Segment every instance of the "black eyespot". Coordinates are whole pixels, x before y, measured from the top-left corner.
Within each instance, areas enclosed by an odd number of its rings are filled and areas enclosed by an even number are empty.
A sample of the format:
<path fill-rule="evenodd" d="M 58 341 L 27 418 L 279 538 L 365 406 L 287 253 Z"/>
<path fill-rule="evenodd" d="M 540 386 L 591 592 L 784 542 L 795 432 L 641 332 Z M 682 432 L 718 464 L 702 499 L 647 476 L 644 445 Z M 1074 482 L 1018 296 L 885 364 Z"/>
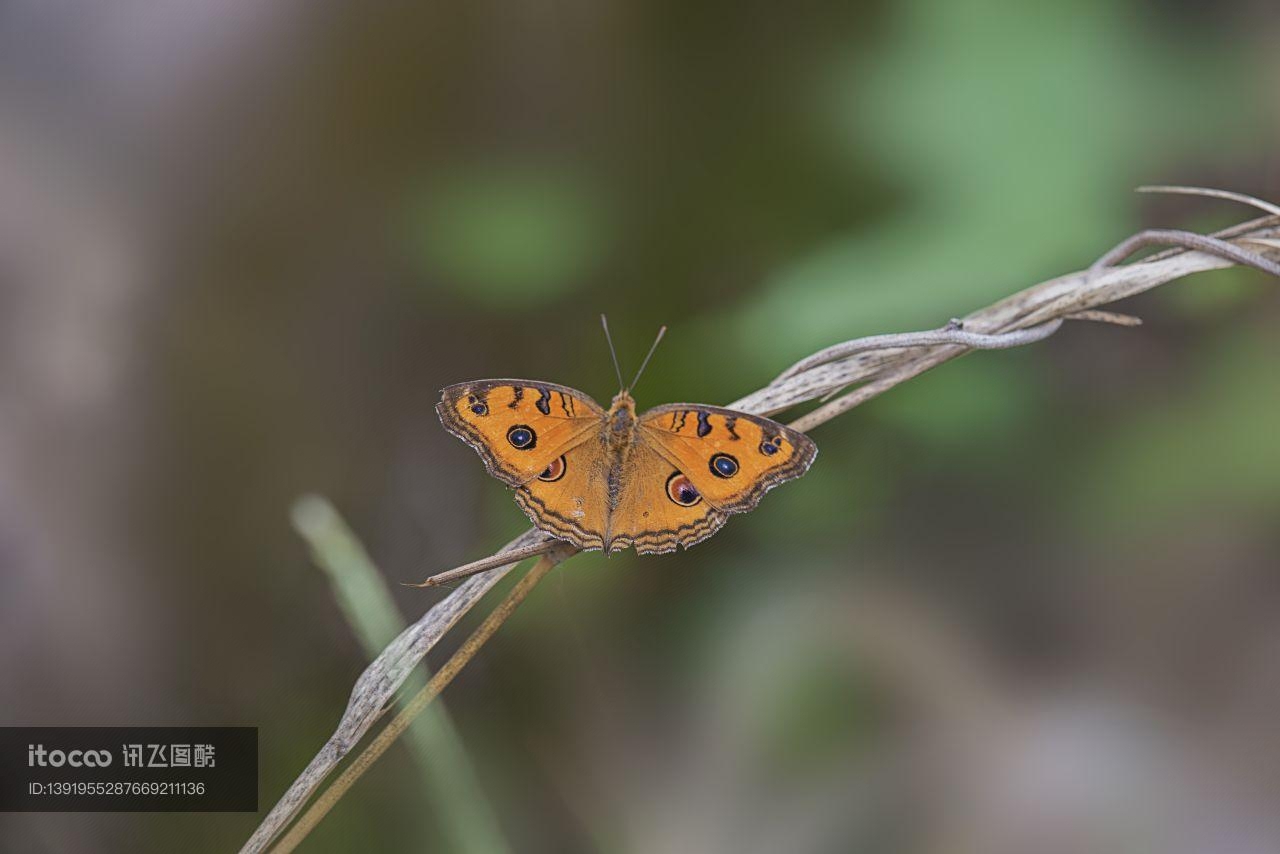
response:
<path fill-rule="evenodd" d="M 525 425 L 515 425 L 508 430 L 507 435 L 507 439 L 512 446 L 520 450 L 532 450 L 536 445 L 536 434 L 532 429 Z"/>
<path fill-rule="evenodd" d="M 767 439 L 760 445 L 759 449 L 762 454 L 769 455 L 775 454 L 780 449 Z"/>
<path fill-rule="evenodd" d="M 481 402 L 472 405 L 470 408 L 474 414 L 483 416 L 488 414 L 488 408 L 486 404 Z"/>
<path fill-rule="evenodd" d="M 681 506 L 693 506 L 701 502 L 702 496 L 685 475 L 677 471 L 668 478 L 666 489 L 669 499 Z"/>
<path fill-rule="evenodd" d="M 731 455 L 723 453 L 718 453 L 711 458 L 709 466 L 713 475 L 723 478 L 729 478 L 735 475 L 739 470 L 739 464 L 735 457 Z"/>
<path fill-rule="evenodd" d="M 554 461 L 539 475 L 539 479 L 543 481 L 552 482 L 556 481 L 564 476 L 566 469 L 565 457 L 563 455 Z"/>

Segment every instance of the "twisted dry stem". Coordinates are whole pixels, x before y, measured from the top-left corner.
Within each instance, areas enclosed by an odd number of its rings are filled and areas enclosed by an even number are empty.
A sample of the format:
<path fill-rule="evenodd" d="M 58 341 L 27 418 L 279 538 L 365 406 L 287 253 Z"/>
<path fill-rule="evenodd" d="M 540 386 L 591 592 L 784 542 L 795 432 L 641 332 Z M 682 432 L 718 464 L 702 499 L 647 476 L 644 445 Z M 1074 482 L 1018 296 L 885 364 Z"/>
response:
<path fill-rule="evenodd" d="M 421 618 L 398 635 L 366 669 L 357 680 L 336 730 L 264 819 L 243 847 L 242 852 L 262 852 L 298 812 L 320 785 L 352 750 L 389 706 L 393 697 L 417 665 L 453 625 L 491 589 L 524 554 L 524 548 L 547 539 L 540 532 L 531 530 L 514 539 L 501 552 L 512 551 L 516 556 L 510 562 L 469 578 Z"/>
<path fill-rule="evenodd" d="M 1210 240 L 1183 232 L 1163 232 L 1158 236 L 1195 249 L 1174 249 L 1128 265 L 1073 273 L 1033 286 L 938 330 L 847 342 L 803 360 L 763 388 L 729 404 L 730 408 L 759 415 L 770 415 L 851 387 L 849 391 L 791 422 L 791 426 L 804 432 L 927 370 L 974 349 L 1024 344 L 1050 336 L 1069 318 L 1116 322 L 1116 317 L 1098 308 L 1191 274 L 1243 263 L 1276 274 L 1280 232 L 1280 214 L 1225 229 Z M 530 529 L 491 557 L 458 569 L 486 568 L 466 580 L 394 640 L 358 678 L 337 729 L 261 823 L 241 851 L 256 854 L 267 847 L 382 714 L 414 667 L 451 627 L 485 595 L 521 558 L 546 549 L 546 536 Z M 1115 252 L 1137 248 L 1133 237 L 1103 257 L 1109 262 L 1120 261 Z M 1138 241 L 1144 246 L 1153 239 L 1149 232 Z"/>
<path fill-rule="evenodd" d="M 414 587 L 429 587 L 441 585 L 499 567 L 508 567 L 528 557 L 542 555 L 556 547 L 557 541 L 545 538 L 525 546 L 515 546 L 514 541 L 498 553 L 432 576 L 420 583 L 404 585 Z"/>
<path fill-rule="evenodd" d="M 539 560 L 520 580 L 501 603 L 467 639 L 459 649 L 398 714 L 343 772 L 281 840 L 274 850 L 279 854 L 291 852 L 365 771 L 371 766 L 441 691 L 448 685 L 523 601 L 534 586 L 562 560 L 574 552 L 565 544 L 560 544 L 541 556 Z"/>

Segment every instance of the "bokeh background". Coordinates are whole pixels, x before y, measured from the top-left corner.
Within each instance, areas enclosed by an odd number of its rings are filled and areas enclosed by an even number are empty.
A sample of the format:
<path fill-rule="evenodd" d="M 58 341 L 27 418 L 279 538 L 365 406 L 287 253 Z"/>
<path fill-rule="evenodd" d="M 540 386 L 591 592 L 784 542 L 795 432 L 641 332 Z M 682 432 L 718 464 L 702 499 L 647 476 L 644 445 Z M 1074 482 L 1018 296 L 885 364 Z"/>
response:
<path fill-rule="evenodd" d="M 327 737 L 370 653 L 295 528 L 328 512 L 299 495 L 324 495 L 359 536 L 404 619 L 415 619 L 444 594 L 399 586 L 491 551 L 527 525 L 507 493 L 434 418 L 437 389 L 463 379 L 521 375 L 574 385 L 606 401 L 616 386 L 596 318 L 608 311 L 624 364 L 634 365 L 661 322 L 671 329 L 639 390 L 640 403 L 735 400 L 808 352 L 855 335 L 929 328 L 1047 277 L 1077 269 L 1144 224 L 1209 229 L 1253 216 L 1222 201 L 1134 196 L 1142 182 L 1219 185 L 1280 201 L 1280 12 L 1272 2 L 904 0 L 900 2 L 178 3 L 14 0 L 0 11 L 0 724 L 259 726 L 264 811 Z M 452 776 L 441 786 L 443 755 L 395 747 L 319 827 L 304 851 L 595 852 L 1268 852 L 1280 849 L 1274 806 L 1280 779 L 1280 290 L 1258 273 L 1228 270 L 1173 284 L 1123 306 L 1148 321 L 1137 331 L 1077 324 L 1035 348 L 965 357 L 818 429 L 816 467 L 692 552 L 656 558 L 580 556 L 556 571 L 447 692 Z M 0 847 L 23 852 L 231 851 L 259 819 L 245 814 L 0 816 Z"/>

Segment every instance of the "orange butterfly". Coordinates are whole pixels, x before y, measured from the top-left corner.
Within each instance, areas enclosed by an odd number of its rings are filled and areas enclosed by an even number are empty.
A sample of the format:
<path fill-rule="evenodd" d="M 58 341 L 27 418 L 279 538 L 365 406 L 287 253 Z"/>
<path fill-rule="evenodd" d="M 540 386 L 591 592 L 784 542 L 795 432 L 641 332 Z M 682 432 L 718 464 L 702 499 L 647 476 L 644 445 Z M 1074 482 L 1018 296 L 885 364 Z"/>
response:
<path fill-rule="evenodd" d="M 607 411 L 582 392 L 560 385 L 530 380 L 498 379 L 455 384 L 444 389 L 436 410 L 445 428 L 478 451 L 490 474 L 515 489 L 515 500 L 538 528 L 581 549 L 614 552 L 632 545 L 638 553 L 665 553 L 703 541 L 725 524 L 729 515 L 753 510 L 768 489 L 806 473 L 818 450 L 809 437 L 769 419 L 728 409 L 697 404 L 667 404 L 638 415 L 628 388 L 632 389 L 665 331 L 663 327 L 630 386 L 623 386 Z"/>

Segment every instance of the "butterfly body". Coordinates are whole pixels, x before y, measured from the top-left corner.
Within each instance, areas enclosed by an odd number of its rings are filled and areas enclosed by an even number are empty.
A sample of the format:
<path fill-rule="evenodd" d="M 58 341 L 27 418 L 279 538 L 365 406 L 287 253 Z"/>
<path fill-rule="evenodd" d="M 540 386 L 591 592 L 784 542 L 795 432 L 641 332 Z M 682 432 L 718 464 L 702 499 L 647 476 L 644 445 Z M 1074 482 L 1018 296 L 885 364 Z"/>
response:
<path fill-rule="evenodd" d="M 698 543 L 722 527 L 729 515 L 753 509 L 763 494 L 776 485 L 804 474 L 816 455 L 816 445 L 802 434 L 766 418 L 699 404 L 668 404 L 637 414 L 634 400 L 626 390 L 620 391 L 606 411 L 583 393 L 564 386 L 527 380 L 501 379 L 457 384 L 444 389 L 437 410 L 444 426 L 478 451 L 490 473 L 514 489 L 516 501 L 538 528 L 583 549 L 602 549 L 608 553 L 631 546 L 641 553 L 663 553 Z"/>

